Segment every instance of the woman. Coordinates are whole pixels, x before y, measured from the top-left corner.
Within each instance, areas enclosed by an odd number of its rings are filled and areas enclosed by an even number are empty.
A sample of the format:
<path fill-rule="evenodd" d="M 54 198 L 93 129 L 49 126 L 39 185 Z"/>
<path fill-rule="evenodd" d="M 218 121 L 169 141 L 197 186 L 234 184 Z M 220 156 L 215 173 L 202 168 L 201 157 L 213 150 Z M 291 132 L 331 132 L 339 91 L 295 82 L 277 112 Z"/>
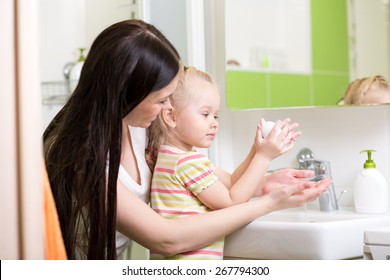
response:
<path fill-rule="evenodd" d="M 77 88 L 67 103 L 50 124 L 43 135 L 46 166 L 57 207 L 68 259 L 114 259 L 123 252 L 129 238 L 154 251 L 166 255 L 170 255 L 202 247 L 250 222 L 257 217 L 278 209 L 302 205 L 308 200 L 316 198 L 330 184 L 326 180 L 314 188 L 305 188 L 303 182 L 295 177 L 308 177 L 311 173 L 289 171 L 273 175 L 265 186 L 271 191 L 257 200 L 214 212 L 176 220 L 163 219 L 148 206 L 151 171 L 147 167 L 144 155 L 146 144 L 146 130 L 162 109 L 170 106 L 169 97 L 176 87 L 179 69 L 179 55 L 169 41 L 154 27 L 141 21 L 129 20 L 111 25 L 96 38 L 85 61 Z M 289 187 L 278 187 L 287 183 Z"/>

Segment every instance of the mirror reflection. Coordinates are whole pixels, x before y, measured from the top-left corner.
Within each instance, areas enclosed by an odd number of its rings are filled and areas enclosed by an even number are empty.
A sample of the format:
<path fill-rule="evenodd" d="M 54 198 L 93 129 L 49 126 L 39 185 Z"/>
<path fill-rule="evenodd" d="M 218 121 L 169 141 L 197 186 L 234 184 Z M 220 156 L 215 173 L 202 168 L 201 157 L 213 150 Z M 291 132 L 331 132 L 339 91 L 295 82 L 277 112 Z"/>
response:
<path fill-rule="evenodd" d="M 352 105 L 371 105 L 386 104 L 390 104 L 390 84 L 388 80 L 383 76 L 377 75 L 378 76 L 366 77 L 358 79 L 351 82 L 348 86 L 346 90 L 342 99 L 339 104 Z"/>
<path fill-rule="evenodd" d="M 334 106 L 338 104 L 348 86 L 352 81 L 366 77 L 382 76 L 387 80 L 390 75 L 390 16 L 388 0 L 280 0 L 245 0 L 245 5 L 237 0 L 225 0 L 226 62 L 226 97 L 229 108 L 235 110 L 257 108 L 271 108 L 317 106 Z M 377 102 L 371 102 L 366 104 L 377 104 Z"/>
<path fill-rule="evenodd" d="M 355 80 L 379 75 L 388 80 L 390 76 L 390 23 L 389 0 L 225 0 L 226 50 L 227 71 L 226 75 L 227 103 L 230 109 L 273 108 L 315 106 L 334 106 L 339 102 L 350 83 Z M 70 74 L 70 69 L 65 66 L 72 66 L 78 62 L 80 55 L 79 48 L 85 48 L 87 54 L 89 46 L 98 33 L 113 22 L 130 18 L 142 18 L 143 0 L 40 0 L 41 37 L 41 74 L 44 102 L 52 107 L 45 106 L 44 110 L 56 111 L 56 106 L 60 106 L 68 95 L 72 86 L 66 83 L 66 73 Z M 52 114 L 43 114 L 49 119 Z"/>

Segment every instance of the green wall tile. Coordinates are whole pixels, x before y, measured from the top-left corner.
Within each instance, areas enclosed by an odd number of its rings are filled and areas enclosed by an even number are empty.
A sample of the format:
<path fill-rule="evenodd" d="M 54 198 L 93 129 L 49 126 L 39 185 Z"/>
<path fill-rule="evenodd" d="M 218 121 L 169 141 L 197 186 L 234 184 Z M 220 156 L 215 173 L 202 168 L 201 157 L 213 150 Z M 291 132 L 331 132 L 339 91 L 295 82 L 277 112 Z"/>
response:
<path fill-rule="evenodd" d="M 348 30 L 347 5 L 347 1 L 343 0 L 311 0 L 312 46 L 312 63 L 313 71 L 319 70 L 326 71 L 340 71 L 348 73 L 349 71 L 349 61 Z"/>
<path fill-rule="evenodd" d="M 270 74 L 271 103 L 271 107 L 286 107 L 307 106 L 311 105 L 310 102 L 310 75 L 303 75 L 281 74 Z"/>
<path fill-rule="evenodd" d="M 266 76 L 264 73 L 257 72 L 243 71 L 228 70 L 226 73 L 226 98 L 228 107 L 232 109 L 239 109 L 262 108 L 267 107 Z"/>
<path fill-rule="evenodd" d="M 318 74 L 313 74 L 313 88 L 315 93 L 314 100 L 314 106 L 323 106 L 336 105 L 337 103 L 343 95 L 346 88 L 349 82 L 349 79 L 348 75 L 341 76 Z"/>

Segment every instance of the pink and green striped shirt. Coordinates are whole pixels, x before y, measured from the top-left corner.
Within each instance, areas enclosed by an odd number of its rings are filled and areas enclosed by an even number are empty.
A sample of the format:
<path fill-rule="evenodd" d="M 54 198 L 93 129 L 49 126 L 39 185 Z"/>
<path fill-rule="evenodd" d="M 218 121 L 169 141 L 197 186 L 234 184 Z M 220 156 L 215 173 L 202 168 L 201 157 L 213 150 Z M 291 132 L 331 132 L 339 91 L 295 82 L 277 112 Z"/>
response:
<path fill-rule="evenodd" d="M 187 152 L 170 146 L 162 145 L 160 148 L 155 168 L 153 174 L 151 189 L 151 206 L 156 212 L 165 217 L 174 219 L 175 218 L 200 214 L 212 211 L 199 200 L 196 196 L 205 189 L 218 180 L 214 170 L 214 166 L 206 156 L 200 152 L 194 151 Z M 170 257 L 166 257 L 151 252 L 151 259 L 203 259 L 223 259 L 223 254 L 224 238 L 220 238 L 219 240 L 212 244 L 201 249 L 183 253 Z"/>

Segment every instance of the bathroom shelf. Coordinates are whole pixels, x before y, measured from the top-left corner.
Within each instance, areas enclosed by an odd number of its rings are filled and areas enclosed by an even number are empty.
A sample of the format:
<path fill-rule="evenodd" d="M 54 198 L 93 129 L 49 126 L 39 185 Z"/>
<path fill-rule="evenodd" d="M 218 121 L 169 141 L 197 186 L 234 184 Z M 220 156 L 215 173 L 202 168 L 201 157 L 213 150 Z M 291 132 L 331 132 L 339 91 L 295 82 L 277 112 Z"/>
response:
<path fill-rule="evenodd" d="M 49 82 L 42 82 L 42 104 L 45 105 L 62 105 L 66 103 L 70 96 L 70 92 L 69 85 L 67 82 L 63 81 L 51 81 Z"/>

